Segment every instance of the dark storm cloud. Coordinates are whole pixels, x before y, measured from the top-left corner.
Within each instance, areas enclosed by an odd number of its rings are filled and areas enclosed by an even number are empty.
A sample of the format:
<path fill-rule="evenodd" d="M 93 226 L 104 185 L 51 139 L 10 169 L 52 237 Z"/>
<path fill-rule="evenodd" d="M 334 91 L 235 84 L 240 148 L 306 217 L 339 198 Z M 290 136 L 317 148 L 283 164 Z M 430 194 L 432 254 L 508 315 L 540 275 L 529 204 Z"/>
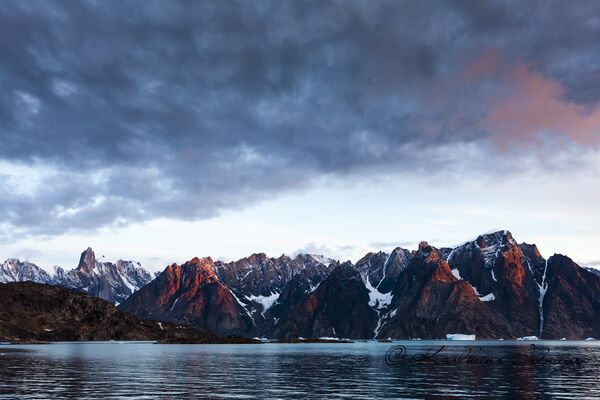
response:
<path fill-rule="evenodd" d="M 495 104 L 524 86 L 516 67 L 523 66 L 543 82 L 560 83 L 566 103 L 592 110 L 600 99 L 598 48 L 600 25 L 600 5 L 593 1 L 568 4 L 558 2 L 474 1 L 338 1 L 168 2 L 162 1 L 0 2 L 0 159 L 11 165 L 31 165 L 42 174 L 38 182 L 26 191 L 26 182 L 0 181 L 0 220 L 24 234 L 57 233 L 72 229 L 91 229 L 162 217 L 190 219 L 208 218 L 225 209 L 243 207 L 286 190 L 302 189 L 321 177 L 370 173 L 429 172 L 451 168 L 453 158 L 446 155 L 457 144 L 485 145 L 499 119 L 481 124 Z M 505 107 L 494 114 L 506 117 Z"/>

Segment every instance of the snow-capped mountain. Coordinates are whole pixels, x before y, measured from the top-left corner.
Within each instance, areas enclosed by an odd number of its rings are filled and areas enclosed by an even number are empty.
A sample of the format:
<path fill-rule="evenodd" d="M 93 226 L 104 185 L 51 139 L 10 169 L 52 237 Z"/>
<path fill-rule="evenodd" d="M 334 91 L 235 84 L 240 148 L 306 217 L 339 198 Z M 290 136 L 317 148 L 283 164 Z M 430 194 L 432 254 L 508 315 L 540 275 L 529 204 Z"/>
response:
<path fill-rule="evenodd" d="M 83 291 L 93 296 L 99 297 L 117 304 L 122 302 L 133 293 L 148 283 L 152 280 L 152 275 L 136 262 L 119 260 L 115 263 L 97 261 L 94 253 L 92 249 L 88 248 L 81 255 L 78 267 L 70 271 L 66 271 L 60 267 L 55 267 L 55 274 L 53 278 L 53 284 L 69 288 Z"/>
<path fill-rule="evenodd" d="M 294 300 L 293 289 L 302 284 L 301 299 L 326 278 L 329 266 L 320 263 L 321 258 L 308 255 L 299 255 L 292 259 L 284 255 L 277 258 L 270 258 L 262 253 L 258 253 L 231 263 L 215 262 L 209 257 L 192 259 L 182 265 L 174 264 L 169 266 L 156 279 L 126 300 L 119 308 L 144 318 L 164 320 L 180 323 L 191 323 L 219 334 L 235 334 L 258 335 L 271 329 L 281 317 L 279 313 L 288 311 L 290 306 L 289 302 Z M 291 281 L 295 281 L 295 285 L 287 286 Z"/>
<path fill-rule="evenodd" d="M 38 283 L 43 283 L 45 284 L 52 283 L 52 279 L 48 273 L 34 264 L 27 261 L 22 261 L 12 258 L 6 260 L 4 263 L 0 264 L 0 283 L 17 282 L 30 281 Z"/>
<path fill-rule="evenodd" d="M 485 234 L 454 248 L 436 248 L 423 241 L 415 251 L 398 248 L 389 253 L 369 253 L 354 265 L 348 262 L 323 264 L 324 258 L 312 255 L 270 258 L 263 254 L 256 254 L 232 263 L 210 262 L 210 279 L 202 278 L 198 268 L 167 269 L 155 281 L 164 281 L 165 285 L 151 284 L 125 301 L 121 308 L 142 317 L 189 323 L 225 334 L 237 333 L 252 336 L 282 338 L 327 336 L 357 338 L 445 338 L 446 333 L 456 332 L 475 335 L 479 338 L 513 338 L 529 336 L 578 339 L 600 336 L 600 277 L 579 267 L 568 257 L 557 255 L 544 259 L 535 245 L 517 242 L 507 230 Z M 194 285 L 178 284 L 181 274 Z"/>
<path fill-rule="evenodd" d="M 266 313 L 278 300 L 288 282 L 295 276 L 306 270 L 305 276 L 314 284 L 321 283 L 315 281 L 321 271 L 325 271 L 329 268 L 329 264 L 332 260 L 326 257 L 309 254 L 300 254 L 293 258 L 283 255 L 277 258 L 269 258 L 263 253 L 258 253 L 234 262 L 224 263 L 219 261 L 215 263 L 216 272 L 220 281 L 228 287 L 251 316 L 257 325 L 264 320 Z"/>
<path fill-rule="evenodd" d="M 461 333 L 483 338 L 512 338 L 534 336 L 550 339 L 555 338 L 581 339 L 600 336 L 600 276 L 579 266 L 566 256 L 554 255 L 545 259 L 534 244 L 518 243 L 507 230 L 484 234 L 455 248 L 436 248 L 422 241 L 417 250 L 395 249 L 390 253 L 379 252 L 367 254 L 355 264 L 343 263 L 313 254 L 272 258 L 260 253 L 232 262 L 214 262 L 210 257 L 193 259 L 181 265 L 172 264 L 154 278 L 138 264 L 129 261 L 99 262 L 90 248 L 82 253 L 78 267 L 68 272 L 58 267 L 52 277 L 31 263 L 9 260 L 0 266 L 0 282 L 28 280 L 74 288 L 119 304 L 121 309 L 143 318 L 193 325 L 224 335 L 231 334 L 277 338 L 314 337 L 326 336 L 356 338 L 445 338 L 447 333 Z"/>
<path fill-rule="evenodd" d="M 92 249 L 88 248 L 82 254 L 77 268 L 67 271 L 60 267 L 55 266 L 52 276 L 44 270 L 29 262 L 23 262 L 16 259 L 9 259 L 0 265 L 0 283 L 28 281 L 39 283 L 50 284 L 83 291 L 93 296 L 99 297 L 117 304 L 121 302 L 134 292 L 152 280 L 152 275 L 148 272 L 137 262 L 119 260 L 115 263 L 105 262 L 98 262 Z"/>
<path fill-rule="evenodd" d="M 119 308 L 142 318 L 169 321 L 181 324 L 192 324 L 219 334 L 240 334 L 252 331 L 254 326 L 251 316 L 233 293 L 218 278 L 213 260 L 209 257 L 204 258 L 194 258 L 182 265 L 174 264 L 167 267 L 158 277 L 128 298 Z"/>
<path fill-rule="evenodd" d="M 304 294 L 300 301 L 290 305 L 286 312 L 282 313 L 276 324 L 266 333 L 267 336 L 284 338 L 311 337 L 370 338 L 377 318 L 377 313 L 370 303 L 369 293 L 357 269 L 349 262 L 335 265 L 325 279 L 312 291 Z"/>
<path fill-rule="evenodd" d="M 542 316 L 541 312 L 544 290 L 546 284 L 543 271 L 545 264 L 535 246 L 525 244 L 519 245 L 507 230 L 481 235 L 475 240 L 466 243 L 453 249 L 448 256 L 447 261 L 456 277 L 469 283 L 478 297 L 502 315 L 517 337 L 528 336 L 540 336 Z"/>

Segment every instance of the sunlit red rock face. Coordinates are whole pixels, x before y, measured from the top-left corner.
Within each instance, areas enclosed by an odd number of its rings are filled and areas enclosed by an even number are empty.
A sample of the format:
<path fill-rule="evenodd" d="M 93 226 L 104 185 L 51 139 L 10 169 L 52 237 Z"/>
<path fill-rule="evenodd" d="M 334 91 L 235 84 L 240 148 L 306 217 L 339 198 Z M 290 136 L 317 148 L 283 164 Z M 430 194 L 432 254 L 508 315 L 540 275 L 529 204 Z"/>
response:
<path fill-rule="evenodd" d="M 466 281 L 457 279 L 452 272 L 448 264 L 437 250 L 426 243 L 421 243 L 418 252 L 413 252 L 410 264 L 398 277 L 393 293 L 393 300 L 381 319 L 375 333 L 377 337 L 394 337 L 432 339 L 445 337 L 447 333 L 463 333 L 474 334 L 480 338 L 497 338 L 510 336 L 510 328 L 501 315 L 486 303 L 481 301 L 470 284 Z"/>
<path fill-rule="evenodd" d="M 119 308 L 143 318 L 189 324 L 212 331 L 220 335 L 227 334 L 245 334 L 253 329 L 253 324 L 250 317 L 234 296 L 230 290 L 220 282 L 216 274 L 214 263 L 210 258 L 195 258 L 182 265 L 173 264 L 169 266 L 153 281 L 128 298 Z"/>
<path fill-rule="evenodd" d="M 183 265 L 171 265 L 157 278 L 123 303 L 122 308 L 141 317 L 192 324 L 223 334 L 284 338 L 332 336 L 342 338 L 445 338 L 447 333 L 475 334 L 479 339 L 512 338 L 535 336 L 550 339 L 600 337 L 600 277 L 579 267 L 566 257 L 555 255 L 546 262 L 535 245 L 517 243 L 507 230 L 482 235 L 455 248 L 436 249 L 423 241 L 416 252 L 398 248 L 389 253 L 369 253 L 356 264 L 337 262 L 313 255 L 272 258 L 257 254 L 233 263 L 213 263 L 211 259 L 194 259 Z"/>
<path fill-rule="evenodd" d="M 508 230 L 479 236 L 476 240 L 467 243 L 454 249 L 448 256 L 448 263 L 463 279 L 470 283 L 480 296 L 492 295 L 493 299 L 486 302 L 495 310 L 499 312 L 510 325 L 512 335 L 516 337 L 539 335 L 540 312 L 540 283 L 535 280 L 534 266 L 539 267 L 538 263 L 531 265 L 521 249 Z M 531 256 L 535 256 L 536 250 L 530 249 Z"/>

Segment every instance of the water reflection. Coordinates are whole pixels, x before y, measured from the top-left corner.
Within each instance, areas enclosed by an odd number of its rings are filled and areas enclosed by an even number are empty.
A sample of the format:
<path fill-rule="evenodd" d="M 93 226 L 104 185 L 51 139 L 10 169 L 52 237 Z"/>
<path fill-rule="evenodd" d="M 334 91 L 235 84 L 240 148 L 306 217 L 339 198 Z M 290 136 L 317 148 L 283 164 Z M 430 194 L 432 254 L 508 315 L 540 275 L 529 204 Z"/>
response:
<path fill-rule="evenodd" d="M 509 363 L 489 365 L 469 364 L 451 365 L 407 362 L 387 365 L 383 356 L 392 345 L 387 343 L 223 345 L 156 345 L 149 343 L 70 343 L 24 346 L 0 346 L 0 398 L 121 398 L 154 399 L 158 398 L 287 399 L 377 399 L 384 398 L 435 399 L 542 398 L 546 397 L 570 399 L 600 398 L 597 382 L 599 375 L 600 345 L 587 342 L 539 342 L 538 345 L 550 346 L 551 357 L 586 357 L 586 362 L 580 365 L 514 365 Z M 485 342 L 479 344 L 488 356 L 504 358 L 529 351 L 529 344 Z M 438 347 L 443 342 L 403 342 L 409 355 Z M 450 354 L 460 354 L 465 348 L 450 343 L 444 351 Z"/>

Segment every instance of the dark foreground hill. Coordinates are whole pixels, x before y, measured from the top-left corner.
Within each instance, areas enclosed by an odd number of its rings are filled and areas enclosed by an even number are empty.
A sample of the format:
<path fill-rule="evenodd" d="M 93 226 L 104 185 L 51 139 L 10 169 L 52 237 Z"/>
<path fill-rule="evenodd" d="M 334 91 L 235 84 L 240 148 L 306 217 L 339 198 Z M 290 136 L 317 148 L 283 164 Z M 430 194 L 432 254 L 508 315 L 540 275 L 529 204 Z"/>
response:
<path fill-rule="evenodd" d="M 17 282 L 0 285 L 0 341 L 67 341 L 90 340 L 188 340 L 196 342 L 221 342 L 219 338 L 211 332 L 195 327 L 164 322 L 158 322 L 140 319 L 118 309 L 109 302 L 78 291 L 55 286 L 30 282 Z"/>

